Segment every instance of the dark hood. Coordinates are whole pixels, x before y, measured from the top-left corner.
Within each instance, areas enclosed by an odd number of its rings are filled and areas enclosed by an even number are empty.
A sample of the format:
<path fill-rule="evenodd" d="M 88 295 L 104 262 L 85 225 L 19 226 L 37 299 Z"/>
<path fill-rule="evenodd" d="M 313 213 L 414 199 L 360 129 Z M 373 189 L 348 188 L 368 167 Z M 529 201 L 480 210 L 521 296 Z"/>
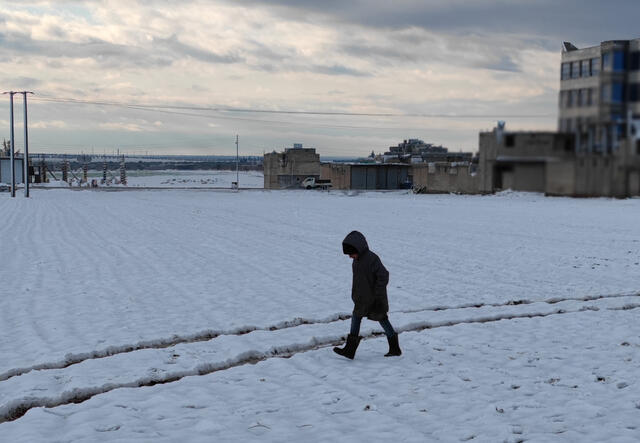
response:
<path fill-rule="evenodd" d="M 347 235 L 343 241 L 343 244 L 347 244 L 353 246 L 357 250 L 359 255 L 363 254 L 369 250 L 367 242 L 365 236 L 361 233 L 357 231 L 352 231 Z"/>

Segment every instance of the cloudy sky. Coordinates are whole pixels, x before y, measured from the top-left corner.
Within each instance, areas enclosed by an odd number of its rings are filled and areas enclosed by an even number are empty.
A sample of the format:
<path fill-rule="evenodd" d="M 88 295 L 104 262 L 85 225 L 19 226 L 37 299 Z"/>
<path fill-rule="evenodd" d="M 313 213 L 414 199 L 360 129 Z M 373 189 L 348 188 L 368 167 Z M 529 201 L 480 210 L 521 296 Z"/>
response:
<path fill-rule="evenodd" d="M 0 90 L 34 90 L 29 100 L 30 151 L 35 152 L 111 152 L 116 149 L 133 154 L 150 153 L 235 154 L 235 135 L 239 133 L 241 153 L 258 154 L 298 143 L 317 148 L 322 156 L 350 156 L 382 151 L 405 138 L 419 138 L 446 146 L 452 150 L 477 151 L 478 132 L 492 128 L 497 120 L 505 120 L 510 129 L 555 129 L 561 41 L 570 41 L 579 47 L 593 46 L 604 40 L 638 38 L 638 1 L 546 0 L 297 0 L 140 1 L 136 0 L 54 1 L 0 1 Z M 5 95 L 0 110 L 0 137 L 9 138 L 9 105 Z M 16 98 L 17 147 L 22 145 L 22 99 Z"/>

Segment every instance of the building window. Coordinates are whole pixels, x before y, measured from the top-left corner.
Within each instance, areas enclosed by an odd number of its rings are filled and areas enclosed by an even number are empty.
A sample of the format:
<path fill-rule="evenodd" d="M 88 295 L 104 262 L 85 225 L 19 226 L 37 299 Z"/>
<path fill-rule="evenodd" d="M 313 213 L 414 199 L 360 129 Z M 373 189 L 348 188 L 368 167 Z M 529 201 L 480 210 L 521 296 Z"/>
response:
<path fill-rule="evenodd" d="M 609 53 L 603 53 L 602 56 L 602 70 L 605 71 L 611 71 L 612 67 L 612 53 L 608 52 Z"/>
<path fill-rule="evenodd" d="M 634 83 L 629 85 L 630 90 L 629 91 L 629 100 L 632 102 L 636 102 L 640 101 L 640 84 L 636 83 Z"/>
<path fill-rule="evenodd" d="M 564 143 L 564 151 L 569 152 L 574 151 L 574 144 L 572 139 L 570 138 L 565 138 Z"/>
<path fill-rule="evenodd" d="M 507 134 L 505 138 L 505 146 L 510 148 L 515 146 L 515 136 L 512 134 Z"/>
<path fill-rule="evenodd" d="M 571 63 L 571 78 L 579 78 L 580 74 L 580 62 L 578 61 L 576 61 Z"/>
<path fill-rule="evenodd" d="M 586 106 L 592 106 L 593 104 L 593 89 L 591 88 L 587 88 L 589 89 L 585 89 L 586 101 Z"/>
<path fill-rule="evenodd" d="M 620 103 L 624 102 L 624 84 L 620 82 L 615 82 L 611 84 L 611 97 L 610 99 L 611 103 Z"/>
<path fill-rule="evenodd" d="M 571 100 L 572 106 L 579 107 L 580 105 L 580 91 L 579 89 L 575 89 L 575 90 L 570 91 L 571 95 Z"/>
<path fill-rule="evenodd" d="M 591 75 L 593 76 L 597 76 L 599 73 L 600 69 L 600 59 L 597 57 L 591 59 Z"/>
<path fill-rule="evenodd" d="M 562 63 L 561 68 L 561 80 L 565 80 L 570 78 L 571 64 L 569 63 Z"/>
<path fill-rule="evenodd" d="M 581 77 L 587 77 L 591 76 L 590 64 L 590 60 L 582 60 L 581 63 Z"/>
<path fill-rule="evenodd" d="M 626 55 L 624 51 L 623 51 L 617 50 L 619 51 L 614 51 L 613 56 L 613 71 L 616 72 L 623 72 L 626 68 Z"/>
<path fill-rule="evenodd" d="M 635 51 L 630 53 L 630 58 L 629 69 L 635 71 L 640 70 L 640 51 Z"/>
<path fill-rule="evenodd" d="M 581 89 L 579 92 L 580 106 L 589 106 L 590 104 L 590 89 Z"/>
<path fill-rule="evenodd" d="M 570 91 L 566 91 L 566 107 L 569 108 L 573 106 L 573 90 L 568 90 Z"/>

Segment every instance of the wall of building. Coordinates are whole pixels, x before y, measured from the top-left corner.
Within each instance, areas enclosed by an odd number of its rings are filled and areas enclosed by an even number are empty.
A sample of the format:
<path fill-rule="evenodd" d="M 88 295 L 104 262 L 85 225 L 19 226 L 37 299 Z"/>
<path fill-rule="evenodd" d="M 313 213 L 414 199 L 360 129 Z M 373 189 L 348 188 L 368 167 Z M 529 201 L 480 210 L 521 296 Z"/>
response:
<path fill-rule="evenodd" d="M 11 163 L 10 158 L 0 158 L 0 183 L 11 184 Z M 16 183 L 24 183 L 23 176 L 23 159 L 14 158 L 15 165 L 14 166 L 14 178 Z"/>
<path fill-rule="evenodd" d="M 350 181 L 351 189 L 374 190 L 386 190 L 401 189 L 408 184 L 409 169 L 409 165 L 381 164 L 352 164 L 351 167 Z"/>
<path fill-rule="evenodd" d="M 331 180 L 332 185 L 332 189 L 339 189 L 384 190 L 400 189 L 406 186 L 409 182 L 410 166 L 408 165 L 369 163 L 323 163 L 322 166 L 321 178 Z"/>
<path fill-rule="evenodd" d="M 566 196 L 573 196 L 576 192 L 576 173 L 575 168 L 576 164 L 575 159 L 568 159 L 564 160 L 551 161 L 546 164 L 545 193 L 549 195 Z"/>
<path fill-rule="evenodd" d="M 495 172 L 498 176 L 496 189 L 510 189 L 515 191 L 534 192 L 545 192 L 545 176 L 546 172 L 545 163 L 541 162 L 526 163 L 520 162 L 515 162 L 508 165 L 502 163 Z"/>
<path fill-rule="evenodd" d="M 337 163 L 322 163 L 321 168 L 321 179 L 327 180 L 331 180 L 332 188 L 342 190 L 350 189 L 351 183 L 351 167 L 349 164 Z"/>
<path fill-rule="evenodd" d="M 623 197 L 640 195 L 640 152 L 637 139 L 630 142 L 625 140 L 612 155 L 604 155 L 597 153 L 582 153 L 570 159 L 559 162 L 547 163 L 547 172 L 546 193 L 550 195 L 561 195 L 581 197 Z"/>
<path fill-rule="evenodd" d="M 614 169 L 614 163 L 609 156 L 604 157 L 599 155 L 586 155 L 578 157 L 575 161 L 576 165 L 575 167 L 576 179 L 575 196 L 615 196 L 613 184 L 615 172 Z"/>
<path fill-rule="evenodd" d="M 509 132 L 496 129 L 494 131 L 481 133 L 479 141 L 479 188 L 481 192 L 492 192 L 505 189 L 534 192 L 546 192 L 547 182 L 547 164 L 561 162 L 575 155 L 572 135 L 552 132 Z"/>
<path fill-rule="evenodd" d="M 280 189 L 298 186 L 307 177 L 311 176 L 319 178 L 321 173 L 320 156 L 316 153 L 315 149 L 309 148 L 292 148 L 279 153 L 274 152 L 265 154 L 263 162 L 264 172 L 264 189 Z"/>
<path fill-rule="evenodd" d="M 440 163 L 420 164 L 412 166 L 411 171 L 414 189 L 420 192 L 433 193 L 453 193 L 474 194 L 481 193 L 480 188 L 481 176 L 477 173 L 472 173 L 470 164 L 466 163 L 452 163 L 442 162 Z"/>

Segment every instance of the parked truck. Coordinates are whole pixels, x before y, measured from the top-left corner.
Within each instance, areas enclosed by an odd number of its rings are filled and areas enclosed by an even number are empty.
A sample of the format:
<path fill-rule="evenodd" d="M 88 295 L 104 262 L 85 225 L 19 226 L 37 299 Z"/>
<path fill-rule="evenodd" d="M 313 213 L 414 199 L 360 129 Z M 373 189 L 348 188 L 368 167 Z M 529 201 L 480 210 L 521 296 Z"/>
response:
<path fill-rule="evenodd" d="M 301 186 L 305 189 L 318 189 L 327 190 L 332 187 L 331 180 L 321 180 L 314 177 L 308 177 L 303 181 Z"/>

